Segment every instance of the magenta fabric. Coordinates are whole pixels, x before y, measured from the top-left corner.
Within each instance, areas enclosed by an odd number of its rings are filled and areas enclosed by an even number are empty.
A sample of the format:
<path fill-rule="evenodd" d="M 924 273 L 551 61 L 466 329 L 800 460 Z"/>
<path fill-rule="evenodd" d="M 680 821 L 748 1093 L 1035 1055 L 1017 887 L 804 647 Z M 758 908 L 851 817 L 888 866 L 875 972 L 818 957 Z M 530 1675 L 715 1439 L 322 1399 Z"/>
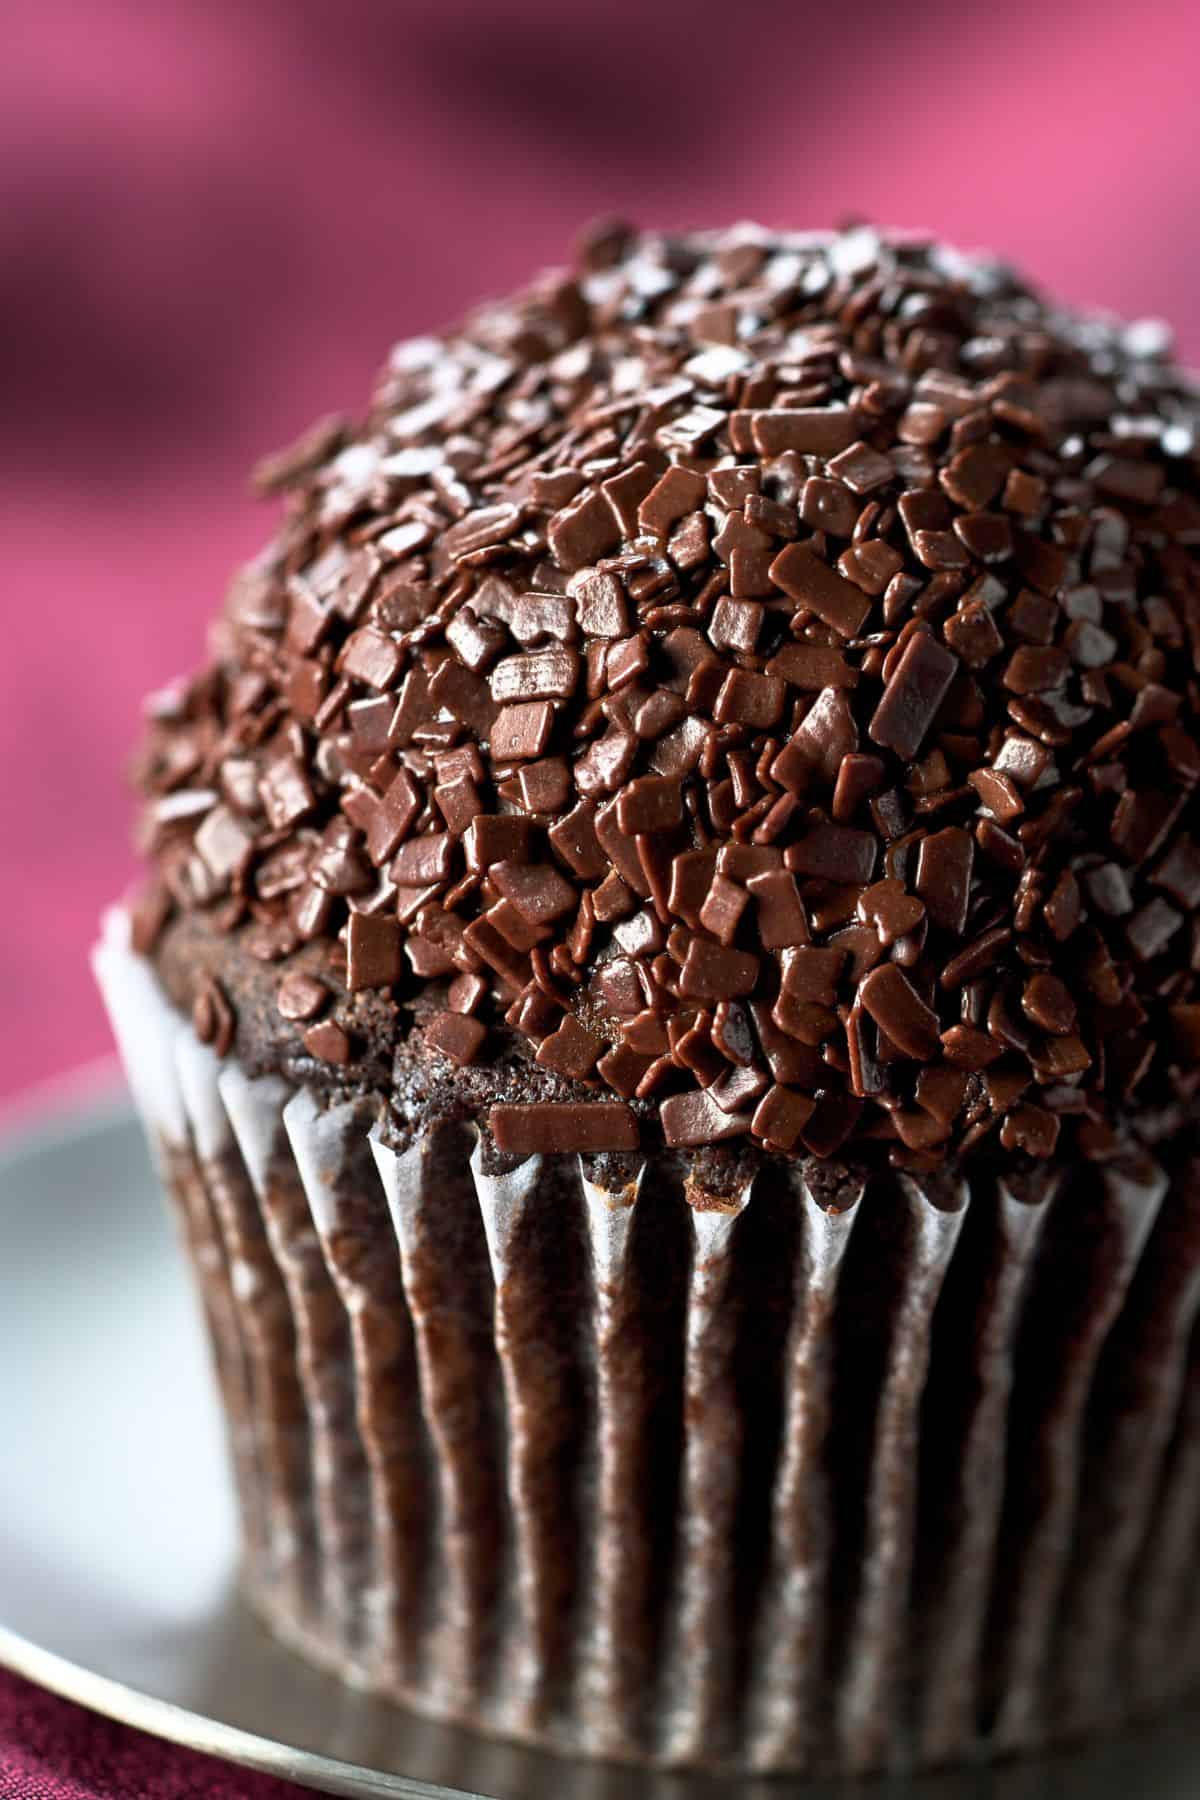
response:
<path fill-rule="evenodd" d="M 0 1800 L 304 1800 L 305 1790 L 130 1730 L 49 1694 L 12 1675 L 0 1672 Z"/>
<path fill-rule="evenodd" d="M 614 208 L 650 224 L 758 219 L 806 227 L 864 214 L 1003 249 L 1069 300 L 1173 318 L 1185 355 L 1200 362 L 1200 178 L 1194 92 L 1200 21 L 1195 1 L 1012 0 L 1002 9 L 760 0 L 750 9 L 676 0 L 505 0 L 169 0 L 19 0 L 9 3 L 0 74 L 0 584 L 5 627 L 0 669 L 0 972 L 0 1095 L 108 1050 L 85 962 L 98 911 L 130 878 L 129 803 L 121 782 L 143 692 L 200 657 L 205 624 L 234 562 L 254 549 L 271 520 L 245 497 L 248 465 L 327 409 L 359 406 L 386 348 L 563 254 L 580 221 Z"/>

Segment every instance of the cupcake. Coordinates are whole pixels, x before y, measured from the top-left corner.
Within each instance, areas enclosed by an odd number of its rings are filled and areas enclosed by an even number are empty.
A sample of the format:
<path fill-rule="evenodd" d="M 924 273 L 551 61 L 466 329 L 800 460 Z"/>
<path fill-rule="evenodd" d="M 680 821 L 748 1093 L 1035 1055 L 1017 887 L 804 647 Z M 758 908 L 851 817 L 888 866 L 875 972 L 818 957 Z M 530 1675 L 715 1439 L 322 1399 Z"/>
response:
<path fill-rule="evenodd" d="M 285 513 L 275 541 L 234 581 L 203 673 L 153 698 L 137 773 L 150 885 L 108 921 L 96 968 L 206 1308 L 242 1513 L 244 1592 L 273 1633 L 345 1679 L 427 1714 L 574 1754 L 724 1770 L 871 1771 L 1056 1743 L 1160 1706 L 1200 1676 L 1200 1383 L 1192 1338 L 1200 1287 L 1197 1115 L 1200 713 L 1200 407 L 1160 328 L 1060 312 L 1006 268 L 911 236 L 724 233 L 650 237 L 605 224 L 582 243 L 574 267 L 390 355 L 364 423 L 330 420 L 258 473 Z"/>

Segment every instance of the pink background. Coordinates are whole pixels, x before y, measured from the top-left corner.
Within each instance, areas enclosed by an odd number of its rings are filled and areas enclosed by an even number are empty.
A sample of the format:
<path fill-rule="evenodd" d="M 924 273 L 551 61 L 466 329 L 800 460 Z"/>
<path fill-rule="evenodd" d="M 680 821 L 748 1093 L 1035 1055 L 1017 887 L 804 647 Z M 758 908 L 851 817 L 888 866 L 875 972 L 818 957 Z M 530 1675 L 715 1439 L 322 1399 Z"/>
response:
<path fill-rule="evenodd" d="M 9 0 L 0 64 L 0 588 L 4 633 L 0 670 L 0 1095 L 104 1053 L 109 1041 L 85 964 L 99 910 L 131 877 L 130 802 L 121 785 L 142 693 L 200 657 L 205 623 L 235 562 L 255 549 L 271 519 L 246 498 L 246 469 L 324 410 L 358 408 L 390 341 L 449 320 L 475 299 L 557 259 L 587 217 L 617 209 L 647 224 L 723 222 L 740 216 L 811 228 L 856 213 L 1003 250 L 1068 300 L 1172 319 L 1185 357 L 1200 363 L 1200 182 L 1194 106 L 1200 11 L 1192 0 L 1097 7 L 1092 0 L 1014 0 L 996 9 L 886 3 L 808 7 L 798 0 L 719 8 L 709 0 L 545 1 L 253 0 Z"/>

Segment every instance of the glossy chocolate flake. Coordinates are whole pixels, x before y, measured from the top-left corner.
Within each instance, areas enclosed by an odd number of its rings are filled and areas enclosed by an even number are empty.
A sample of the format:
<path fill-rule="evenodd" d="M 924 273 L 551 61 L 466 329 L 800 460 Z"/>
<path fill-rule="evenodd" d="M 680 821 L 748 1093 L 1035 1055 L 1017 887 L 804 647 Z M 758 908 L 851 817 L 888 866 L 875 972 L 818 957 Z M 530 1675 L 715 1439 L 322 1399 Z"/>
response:
<path fill-rule="evenodd" d="M 919 1171 L 981 1143 L 999 1157 L 1093 1154 L 1180 1125 L 1197 1092 L 1200 710 L 1200 408 L 1156 338 L 1049 309 L 1009 271 L 911 239 L 790 237 L 746 229 L 671 239 L 619 231 L 511 301 L 479 309 L 459 332 L 394 351 L 361 432 L 322 430 L 263 474 L 289 505 L 280 535 L 232 586 L 212 668 L 155 708 L 140 766 L 146 846 L 158 873 L 134 917 L 136 947 L 153 956 L 178 914 L 192 914 L 269 964 L 279 1029 L 312 1065 L 352 1075 L 379 1032 L 462 1066 L 530 1052 L 530 1101 L 513 1074 L 487 1117 L 498 1148 L 515 1155 L 751 1140 L 772 1153 L 880 1157 Z M 192 992 L 196 1030 L 223 1053 L 234 1043 L 236 986 L 204 974 Z"/>
<path fill-rule="evenodd" d="M 539 1103 L 493 1106 L 489 1115 L 489 1125 L 499 1149 L 513 1154 L 554 1153 L 568 1151 L 625 1151 L 637 1148 L 639 1140 L 636 1120 L 627 1105 L 612 1102 L 580 1103 Z"/>

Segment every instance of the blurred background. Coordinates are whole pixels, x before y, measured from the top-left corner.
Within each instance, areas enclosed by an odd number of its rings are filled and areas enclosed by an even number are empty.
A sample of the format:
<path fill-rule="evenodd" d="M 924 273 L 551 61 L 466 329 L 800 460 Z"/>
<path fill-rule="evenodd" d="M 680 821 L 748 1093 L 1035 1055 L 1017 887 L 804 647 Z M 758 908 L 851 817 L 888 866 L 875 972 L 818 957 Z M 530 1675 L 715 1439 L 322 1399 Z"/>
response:
<path fill-rule="evenodd" d="M 109 1043 L 86 963 L 99 912 L 132 879 L 131 802 L 123 784 L 143 693 L 196 662 L 229 573 L 271 529 L 271 510 L 248 499 L 248 467 L 326 410 L 357 411 L 391 342 L 451 320 L 477 299 L 563 257 L 583 221 L 615 210 L 649 226 L 735 220 L 812 228 L 863 215 L 1003 252 L 1068 301 L 1172 321 L 1182 356 L 1200 364 L 1200 178 L 1195 101 L 1200 12 L 1195 0 L 1010 0 L 1003 8 L 759 0 L 752 8 L 673 0 L 415 0 L 4 0 L 0 5 L 0 751 L 0 1097 L 108 1052 Z"/>

